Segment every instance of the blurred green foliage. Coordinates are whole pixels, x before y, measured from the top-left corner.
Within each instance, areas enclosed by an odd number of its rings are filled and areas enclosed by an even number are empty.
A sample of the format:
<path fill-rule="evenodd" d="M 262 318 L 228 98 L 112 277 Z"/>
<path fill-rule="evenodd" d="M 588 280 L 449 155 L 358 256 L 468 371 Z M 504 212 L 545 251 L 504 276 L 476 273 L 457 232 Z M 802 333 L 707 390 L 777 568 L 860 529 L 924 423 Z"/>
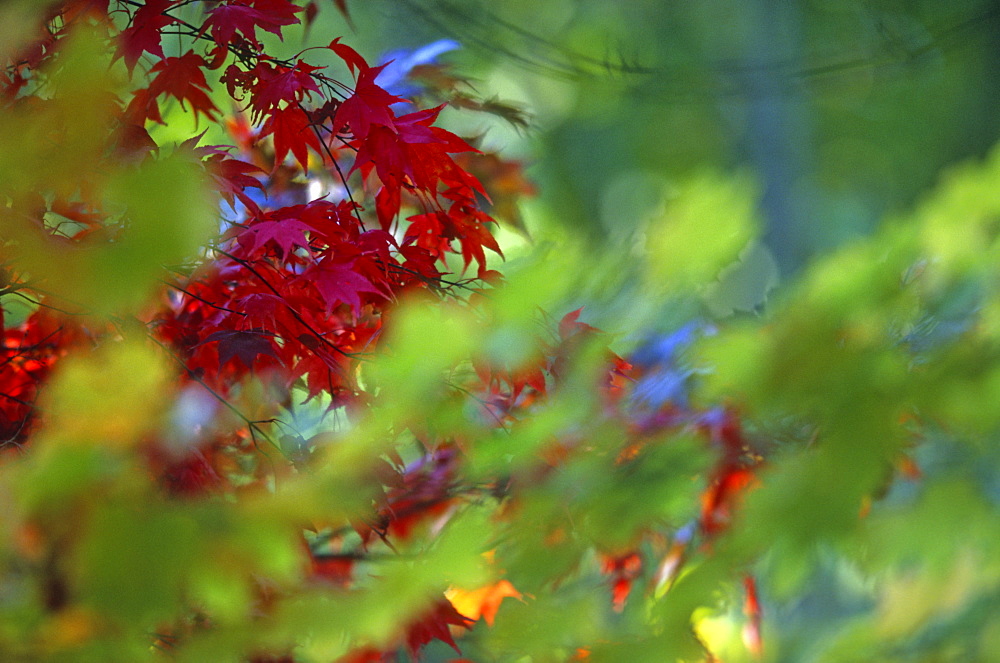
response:
<path fill-rule="evenodd" d="M 593 238 L 627 234 L 661 200 L 659 183 L 708 168 L 749 168 L 760 183 L 765 242 L 784 275 L 798 272 L 813 255 L 870 232 L 886 214 L 904 210 L 934 181 L 943 166 L 968 156 L 983 156 L 998 134 L 994 104 L 1000 85 L 995 69 L 998 9 L 990 0 L 895 2 L 744 2 L 663 3 L 652 0 L 613 4 L 593 0 L 503 3 L 406 0 L 400 2 L 364 3 L 352 8 L 359 41 L 372 54 L 397 46 L 415 47 L 443 37 L 459 40 L 464 49 L 446 56 L 462 74 L 478 78 L 480 91 L 523 102 L 535 116 L 534 130 L 522 141 L 509 129 L 491 125 L 487 140 L 531 157 L 543 200 L 554 218 Z"/>
<path fill-rule="evenodd" d="M 996 408 L 997 303 L 995 266 L 997 166 L 996 2 L 696 3 L 494 3 L 411 0 L 357 7 L 359 34 L 386 35 L 410 48 L 445 36 L 462 42 L 463 50 L 446 56 L 463 72 L 478 71 L 484 89 L 522 102 L 534 113 L 535 125 L 523 138 L 497 124 L 487 127 L 487 140 L 526 156 L 540 185 L 540 200 L 529 207 L 529 227 L 540 241 L 533 251 L 552 255 L 581 236 L 596 239 L 591 250 L 569 249 L 581 265 L 559 311 L 587 304 L 588 320 L 622 335 L 622 349 L 653 329 L 671 329 L 690 317 L 739 315 L 697 348 L 701 403 L 736 402 L 775 449 L 776 457 L 727 543 L 736 559 L 757 559 L 754 568 L 764 577 L 766 660 L 993 660 L 998 644 L 997 595 L 997 510 L 1000 505 Z M 728 211 L 726 188 L 745 186 L 745 176 L 723 175 L 712 193 L 705 189 L 705 169 L 749 174 L 751 212 Z M 924 476 L 905 479 L 891 468 L 900 455 L 914 459 Z M 515 258 L 506 267 L 547 289 L 552 284 Z M 719 638 L 739 640 L 739 629 L 705 616 Z M 725 229 L 745 218 L 758 243 Z M 720 644 L 730 660 L 743 660 L 745 648 Z M 689 229 L 680 221 L 688 208 L 694 212 Z M 686 208 L 677 192 L 693 192 Z"/>

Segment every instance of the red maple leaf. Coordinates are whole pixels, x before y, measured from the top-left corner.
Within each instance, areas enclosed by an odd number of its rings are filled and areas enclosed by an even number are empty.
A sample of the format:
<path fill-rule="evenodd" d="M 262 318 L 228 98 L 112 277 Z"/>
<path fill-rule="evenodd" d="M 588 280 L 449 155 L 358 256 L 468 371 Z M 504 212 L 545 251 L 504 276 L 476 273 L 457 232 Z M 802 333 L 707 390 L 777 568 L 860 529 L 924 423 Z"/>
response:
<path fill-rule="evenodd" d="M 262 61 L 253 70 L 257 77 L 257 81 L 253 86 L 253 92 L 251 101 L 252 115 L 257 118 L 277 107 L 281 101 L 294 106 L 314 92 L 320 92 L 312 73 L 323 68 L 306 64 L 300 60 L 293 68 L 279 66 L 272 67 Z"/>
<path fill-rule="evenodd" d="M 66 24 L 70 24 L 82 17 L 91 17 L 98 20 L 108 18 L 108 8 L 110 0 L 70 0 L 62 6 L 62 17 L 66 22 Z"/>
<path fill-rule="evenodd" d="M 260 355 L 266 355 L 277 358 L 272 341 L 268 340 L 272 335 L 266 332 L 251 330 L 242 331 L 234 330 L 221 330 L 209 335 L 201 344 L 202 345 L 218 341 L 219 368 L 223 366 L 235 357 L 247 368 L 252 369 L 256 358 Z"/>
<path fill-rule="evenodd" d="M 245 189 L 252 187 L 263 190 L 263 183 L 250 173 L 265 173 L 262 169 L 252 164 L 239 160 L 228 158 L 222 153 L 213 155 L 205 162 L 218 187 L 219 192 L 233 208 L 234 198 L 238 198 L 254 216 L 261 215 L 261 210 L 255 201 L 245 193 Z"/>
<path fill-rule="evenodd" d="M 203 24 L 202 32 L 211 31 L 212 38 L 220 48 L 225 48 L 231 43 L 236 32 L 241 33 L 246 40 L 256 46 L 260 46 L 256 33 L 257 27 L 282 38 L 281 27 L 301 22 L 294 14 L 303 11 L 303 7 L 298 7 L 287 0 L 232 0 L 209 10 L 210 16 Z"/>
<path fill-rule="evenodd" d="M 344 18 L 348 26 L 353 30 L 355 29 L 346 4 L 346 0 L 333 0 L 338 10 Z"/>
<path fill-rule="evenodd" d="M 157 101 L 155 97 L 147 87 L 136 91 L 125 110 L 123 120 L 137 126 L 144 126 L 146 119 L 151 120 L 160 124 L 165 124 L 160 113 Z"/>
<path fill-rule="evenodd" d="M 359 72 L 354 94 L 339 105 L 333 124 L 335 134 L 348 125 L 356 139 L 362 139 L 368 136 L 372 124 L 394 128 L 395 113 L 388 107 L 393 103 L 406 102 L 403 98 L 392 95 L 374 82 L 376 77 L 388 63 L 380 66 L 365 68 Z"/>
<path fill-rule="evenodd" d="M 351 172 L 373 163 L 380 180 L 387 186 L 397 189 L 402 185 L 404 175 L 411 175 L 413 171 L 405 147 L 392 128 L 385 126 L 374 126 L 360 144 Z"/>
<path fill-rule="evenodd" d="M 165 93 L 172 95 L 180 101 L 183 107 L 185 101 L 189 102 L 196 117 L 198 112 L 205 114 L 210 120 L 214 120 L 217 109 L 205 92 L 211 89 L 207 82 L 202 68 L 206 66 L 205 58 L 191 50 L 179 57 L 166 57 L 151 68 L 151 73 L 157 73 L 156 77 L 149 86 L 149 94 L 154 98 Z"/>
<path fill-rule="evenodd" d="M 162 59 L 164 55 L 161 43 L 161 29 L 177 20 L 165 13 L 177 0 L 149 0 L 145 4 L 139 7 L 132 19 L 131 25 L 121 32 L 118 56 L 123 57 L 128 70 L 131 77 L 135 64 L 145 51 Z"/>
<path fill-rule="evenodd" d="M 360 293 L 366 292 L 371 293 L 383 294 L 377 286 L 356 271 L 354 266 L 355 260 L 345 263 L 338 263 L 327 260 L 313 267 L 302 275 L 303 279 L 314 283 L 327 306 L 331 309 L 341 303 L 347 304 L 356 315 L 360 312 L 361 304 Z"/>
<path fill-rule="evenodd" d="M 457 235 L 461 248 L 464 264 L 463 270 L 468 268 L 474 259 L 479 266 L 477 271 L 479 278 L 483 278 L 486 272 L 486 260 L 484 247 L 504 257 L 496 239 L 489 231 L 483 222 L 492 220 L 484 214 L 474 209 L 468 209 L 455 205 L 449 212 L 449 216 L 457 229 Z"/>
<path fill-rule="evenodd" d="M 744 604 L 744 613 L 748 619 L 743 630 L 743 640 L 749 650 L 755 657 L 760 658 L 763 654 L 763 645 L 761 629 L 762 616 L 755 579 L 752 575 L 745 575 L 744 580 L 744 587 L 746 596 Z"/>
<path fill-rule="evenodd" d="M 275 109 L 265 123 L 261 131 L 261 136 L 273 135 L 273 139 L 275 155 L 275 167 L 283 163 L 285 158 L 290 151 L 306 171 L 308 167 L 308 148 L 312 147 L 316 153 L 322 154 L 322 148 L 318 139 L 310 124 L 309 116 L 300 107 L 291 105 L 281 109 Z"/>
<path fill-rule="evenodd" d="M 404 245 L 411 243 L 429 252 L 435 260 L 440 259 L 450 250 L 450 239 L 445 236 L 445 228 L 448 222 L 446 213 L 440 212 L 430 212 L 408 217 L 409 225 L 404 234 Z"/>
<path fill-rule="evenodd" d="M 250 325 L 267 325 L 273 328 L 276 324 L 276 320 L 283 308 L 283 302 L 282 298 L 271 293 L 251 293 L 233 300 L 234 308 L 246 314 L 246 319 Z"/>
<path fill-rule="evenodd" d="M 440 128 L 430 127 L 445 106 L 443 104 L 433 108 L 420 110 L 415 112 L 400 116 L 395 120 L 394 125 L 402 140 L 408 143 L 445 143 L 447 152 L 478 151 L 456 135 Z"/>
<path fill-rule="evenodd" d="M 407 648 L 412 656 L 416 661 L 420 649 L 432 640 L 436 639 L 444 642 L 451 646 L 456 652 L 461 653 L 450 632 L 449 625 L 469 628 L 473 621 L 459 613 L 447 599 L 439 599 L 433 607 L 417 620 L 410 624 L 407 630 L 406 640 Z"/>
<path fill-rule="evenodd" d="M 398 660 L 394 652 L 385 652 L 369 646 L 348 653 L 337 660 L 336 663 L 387 663 Z"/>
<path fill-rule="evenodd" d="M 561 338 L 564 340 L 581 333 L 586 334 L 599 332 L 599 330 L 592 326 L 578 321 L 584 307 L 579 308 L 564 315 L 559 324 L 558 330 Z"/>
<path fill-rule="evenodd" d="M 241 246 L 249 253 L 254 253 L 270 241 L 280 247 L 282 260 L 286 260 L 295 245 L 307 249 L 309 245 L 305 235 L 310 229 L 308 225 L 296 219 L 283 218 L 278 220 L 264 220 L 253 223 L 248 229 L 240 229 L 237 240 Z"/>
<path fill-rule="evenodd" d="M 114 145 L 116 157 L 124 162 L 138 162 L 145 158 L 151 150 L 156 150 L 158 146 L 143 126 L 124 121 L 116 129 L 116 135 Z"/>
<path fill-rule="evenodd" d="M 437 195 L 439 184 L 444 181 L 453 187 L 443 195 L 464 204 L 474 204 L 476 191 L 484 193 L 478 180 L 458 168 L 449 153 L 476 150 L 456 135 L 431 125 L 442 109 L 438 107 L 393 118 L 392 125 L 369 123 L 367 135 L 355 142 L 358 150 L 352 170 L 360 169 L 366 174 L 373 165 L 385 188 L 381 194 L 382 206 L 378 208 L 380 223 L 387 225 L 398 210 L 393 190 L 402 186 L 406 177 L 419 188 Z"/>
<path fill-rule="evenodd" d="M 378 192 L 376 196 L 376 211 L 379 222 L 382 229 L 388 231 L 399 212 L 401 203 L 400 187 L 394 186 L 383 186 Z"/>
<path fill-rule="evenodd" d="M 733 510 L 737 506 L 740 499 L 756 482 L 756 478 L 752 470 L 732 467 L 725 467 L 702 496 L 701 522 L 702 530 L 709 536 L 713 536 L 725 530 L 730 521 Z"/>
<path fill-rule="evenodd" d="M 357 70 L 364 70 L 369 68 L 367 61 L 354 49 L 344 44 L 339 43 L 341 36 L 331 41 L 328 47 L 343 60 L 350 70 L 352 74 Z"/>

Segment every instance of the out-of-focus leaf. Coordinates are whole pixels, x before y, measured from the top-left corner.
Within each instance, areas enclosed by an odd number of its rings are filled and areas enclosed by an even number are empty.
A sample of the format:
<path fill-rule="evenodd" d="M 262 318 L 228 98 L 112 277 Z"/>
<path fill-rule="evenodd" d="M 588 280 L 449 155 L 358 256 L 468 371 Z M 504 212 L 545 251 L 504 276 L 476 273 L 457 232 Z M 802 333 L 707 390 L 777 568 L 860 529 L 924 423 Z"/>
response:
<path fill-rule="evenodd" d="M 755 196 L 749 178 L 705 173 L 680 183 L 665 194 L 662 212 L 652 219 L 646 232 L 647 239 L 646 250 L 649 257 L 647 279 L 654 284 L 670 283 L 680 288 L 684 284 L 702 286 L 714 279 L 720 270 L 735 259 L 753 237 L 756 223 L 754 208 Z"/>

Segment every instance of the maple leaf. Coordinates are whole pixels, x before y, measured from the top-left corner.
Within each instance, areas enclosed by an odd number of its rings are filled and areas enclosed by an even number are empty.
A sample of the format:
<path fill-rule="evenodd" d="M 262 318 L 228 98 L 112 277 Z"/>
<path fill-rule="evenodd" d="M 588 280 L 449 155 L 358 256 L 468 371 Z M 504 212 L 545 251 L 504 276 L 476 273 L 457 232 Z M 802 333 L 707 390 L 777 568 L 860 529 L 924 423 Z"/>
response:
<path fill-rule="evenodd" d="M 219 368 L 223 366 L 235 357 L 248 369 L 252 369 L 254 362 L 259 355 L 267 355 L 277 359 L 272 341 L 266 340 L 273 334 L 255 330 L 240 331 L 236 330 L 221 330 L 211 334 L 200 344 L 202 345 L 218 341 Z"/>
<path fill-rule="evenodd" d="M 284 306 L 282 298 L 271 293 L 252 293 L 234 300 L 234 306 L 236 310 L 240 310 L 244 312 L 249 323 L 254 324 L 270 324 L 273 328 L 277 316 Z"/>
<path fill-rule="evenodd" d="M 299 60 L 293 68 L 279 66 L 274 68 L 261 61 L 253 70 L 257 77 L 257 82 L 253 87 L 251 105 L 254 117 L 258 118 L 278 106 L 281 101 L 294 106 L 314 92 L 320 92 L 312 73 L 325 67 L 311 66 Z"/>
<path fill-rule="evenodd" d="M 360 208 L 355 204 L 345 200 L 335 203 L 327 200 L 319 199 L 296 208 L 296 217 L 308 225 L 312 231 L 312 238 L 318 242 L 331 246 L 345 242 L 352 242 L 356 237 L 357 220 L 354 214 L 355 210 Z"/>
<path fill-rule="evenodd" d="M 304 36 L 308 37 L 308 36 L 311 31 L 312 26 L 319 12 L 319 9 L 316 0 L 311 0 L 306 4 L 305 9 Z"/>
<path fill-rule="evenodd" d="M 304 170 L 308 170 L 308 148 L 312 147 L 316 153 L 322 154 L 322 148 L 318 139 L 310 124 L 309 116 L 299 106 L 286 106 L 285 108 L 274 110 L 265 123 L 261 131 L 261 136 L 273 135 L 273 139 L 275 155 L 275 168 L 282 164 L 290 150 Z"/>
<path fill-rule="evenodd" d="M 351 131 L 356 139 L 364 139 L 368 134 L 372 124 L 393 128 L 395 115 L 389 107 L 392 103 L 405 102 L 405 99 L 392 95 L 374 82 L 377 76 L 386 65 L 375 67 L 368 67 L 359 72 L 354 94 L 340 104 L 334 119 L 333 128 L 335 133 L 339 133 L 345 126 L 350 126 Z"/>
<path fill-rule="evenodd" d="M 338 263 L 327 260 L 309 269 L 301 278 L 313 283 L 319 292 L 327 306 L 331 311 L 338 303 L 348 304 L 356 316 L 360 311 L 361 306 L 360 293 L 364 292 L 382 294 L 379 288 L 355 270 L 353 260 L 347 263 Z"/>
<path fill-rule="evenodd" d="M 62 17 L 66 24 L 70 24 L 79 19 L 85 17 L 90 17 L 99 20 L 108 18 L 108 7 L 111 0 L 71 0 L 62 7 Z"/>
<path fill-rule="evenodd" d="M 231 43 L 237 31 L 250 43 L 258 47 L 261 43 L 257 40 L 256 29 L 260 28 L 282 38 L 282 27 L 300 22 L 295 13 L 303 11 L 303 7 L 298 7 L 287 0 L 231 0 L 208 11 L 210 15 L 203 25 L 202 32 L 211 31 L 212 38 L 220 48 L 224 49 Z"/>
<path fill-rule="evenodd" d="M 430 252 L 434 259 L 440 259 L 450 248 L 450 239 L 444 235 L 447 222 L 447 215 L 442 212 L 431 212 L 408 217 L 409 224 L 404 235 L 404 243 L 411 243 Z"/>
<path fill-rule="evenodd" d="M 350 15 L 346 4 L 346 0 L 333 0 L 336 7 L 341 14 L 344 18 L 348 26 L 354 31 L 355 28 Z"/>
<path fill-rule="evenodd" d="M 336 663 L 390 663 L 398 660 L 394 652 L 385 652 L 369 646 L 350 652 L 337 660 Z"/>
<path fill-rule="evenodd" d="M 200 495 L 222 483 L 222 479 L 209 459 L 202 452 L 196 452 L 179 459 L 154 458 L 154 465 L 163 467 L 157 467 L 159 476 L 164 486 L 172 495 L 192 497 Z"/>
<path fill-rule="evenodd" d="M 297 246 L 308 249 L 309 245 L 304 233 L 310 231 L 310 226 L 296 219 L 285 219 L 276 220 L 262 220 L 253 224 L 238 235 L 237 240 L 248 253 L 253 253 L 269 242 L 273 242 L 280 248 L 282 260 L 286 260 L 293 247 Z"/>
<path fill-rule="evenodd" d="M 392 259 L 390 255 L 390 247 L 398 246 L 395 238 L 389 233 L 383 230 L 370 230 L 359 235 L 356 240 L 357 245 L 360 251 L 364 254 L 373 254 L 379 258 L 382 262 L 390 262 Z"/>
<path fill-rule="evenodd" d="M 162 59 L 164 55 L 161 43 L 161 29 L 177 20 L 165 13 L 177 0 L 149 0 L 136 11 L 130 26 L 121 32 L 118 57 L 123 57 L 130 76 L 132 75 L 135 65 L 145 51 Z"/>
<path fill-rule="evenodd" d="M 343 60 L 350 70 L 353 75 L 356 71 L 364 70 L 369 68 L 367 61 L 354 49 L 344 44 L 339 43 L 341 38 L 340 36 L 331 41 L 328 47 L 330 49 Z"/>
<path fill-rule="evenodd" d="M 500 605 L 504 599 L 509 597 L 521 599 L 522 595 L 507 579 L 496 582 L 471 591 L 455 588 L 449 589 L 446 593 L 447 598 L 458 612 L 472 620 L 477 620 L 480 616 L 492 627 L 495 617 Z"/>
<path fill-rule="evenodd" d="M 136 91 L 125 110 L 123 116 L 123 121 L 139 126 L 144 126 L 146 119 L 151 120 L 160 124 L 165 124 L 160 113 L 156 98 L 147 87 Z"/>
<path fill-rule="evenodd" d="M 506 224 L 526 238 L 530 238 L 530 234 L 524 222 L 518 206 L 520 199 L 525 196 L 533 196 L 537 194 L 537 190 L 524 174 L 522 163 L 500 159 L 496 154 L 468 153 L 456 156 L 457 167 L 468 170 L 484 183 L 484 187 L 488 190 L 493 205 L 484 209 L 493 217 Z"/>
<path fill-rule="evenodd" d="M 430 126 L 440 112 L 441 107 L 409 113 L 394 119 L 392 125 L 380 125 L 370 129 L 364 138 L 358 141 L 359 148 L 352 171 L 373 163 L 381 181 L 389 187 L 399 187 L 404 176 L 408 176 L 416 186 L 436 194 L 441 178 L 458 170 L 448 153 L 453 152 L 477 151 L 456 135 L 439 128 Z M 469 175 L 469 180 L 462 184 L 472 184 L 481 192 L 481 185 Z M 468 193 L 461 196 L 466 201 L 474 194 Z"/>
<path fill-rule="evenodd" d="M 732 512 L 737 505 L 740 499 L 748 490 L 756 485 L 757 479 L 753 472 L 747 469 L 727 468 L 721 472 L 721 476 L 717 477 L 702 496 L 701 526 L 706 535 L 713 536 L 725 530 L 730 521 Z"/>
<path fill-rule="evenodd" d="M 262 169 L 252 164 L 235 159 L 227 158 L 222 154 L 215 154 L 206 161 L 209 171 L 216 182 L 220 193 L 234 209 L 234 198 L 238 198 L 254 216 L 261 215 L 261 210 L 255 201 L 245 193 L 245 189 L 252 187 L 264 190 L 263 183 L 250 173 L 265 173 Z"/>
<path fill-rule="evenodd" d="M 502 257 L 504 256 L 495 238 L 477 217 L 481 215 L 486 220 L 491 220 L 479 211 L 456 209 L 457 205 L 449 211 L 449 216 L 453 221 L 456 228 L 464 263 L 463 270 L 468 268 L 473 259 L 478 263 L 478 275 L 481 279 L 486 271 L 486 260 L 484 246 Z"/>
<path fill-rule="evenodd" d="M 397 132 L 402 140 L 408 143 L 420 143 L 445 142 L 442 137 L 435 133 L 430 126 L 437 118 L 444 106 L 444 104 L 433 108 L 421 110 L 397 117 L 394 123 Z M 463 146 L 452 151 L 475 150 L 451 132 L 445 132 L 447 136 L 453 138 Z"/>
<path fill-rule="evenodd" d="M 388 231 L 399 212 L 401 203 L 400 187 L 394 186 L 383 186 L 376 195 L 376 212 L 379 223 L 383 230 Z"/>
<path fill-rule="evenodd" d="M 564 315 L 560 321 L 558 330 L 561 338 L 565 340 L 579 333 L 595 333 L 600 331 L 592 326 L 578 321 L 583 310 L 583 306 Z"/>
<path fill-rule="evenodd" d="M 143 126 L 127 122 L 123 122 L 117 127 L 114 145 L 115 153 L 118 159 L 123 162 L 138 162 L 145 158 L 152 150 L 156 150 L 158 146 Z"/>
<path fill-rule="evenodd" d="M 237 95 L 237 88 L 245 92 L 252 89 L 257 79 L 256 72 L 257 68 L 247 71 L 242 69 L 235 63 L 228 66 L 220 79 L 221 82 L 225 83 L 229 94 L 234 100 L 242 101 L 243 95 Z"/>
<path fill-rule="evenodd" d="M 416 660 L 420 649 L 432 640 L 436 639 L 444 642 L 453 648 L 456 652 L 461 653 L 450 632 L 449 626 L 453 625 L 469 629 L 473 620 L 459 613 L 447 599 L 439 599 L 431 609 L 407 628 L 406 643 L 412 657 Z"/>
<path fill-rule="evenodd" d="M 367 164 L 373 163 L 380 180 L 387 186 L 399 189 L 405 176 L 412 174 L 413 170 L 405 148 L 405 144 L 400 141 L 398 136 L 391 128 L 384 126 L 375 126 L 362 142 L 355 158 L 355 162 L 350 172 L 362 168 Z"/>
<path fill-rule="evenodd" d="M 210 88 L 207 82 L 202 68 L 206 65 L 204 58 L 191 50 L 179 57 L 166 57 L 151 68 L 151 73 L 157 73 L 156 77 L 149 86 L 149 94 L 154 98 L 164 93 L 170 94 L 179 100 L 183 106 L 186 100 L 190 105 L 196 116 L 198 112 L 205 114 L 210 120 L 214 120 L 217 109 L 206 93 Z"/>

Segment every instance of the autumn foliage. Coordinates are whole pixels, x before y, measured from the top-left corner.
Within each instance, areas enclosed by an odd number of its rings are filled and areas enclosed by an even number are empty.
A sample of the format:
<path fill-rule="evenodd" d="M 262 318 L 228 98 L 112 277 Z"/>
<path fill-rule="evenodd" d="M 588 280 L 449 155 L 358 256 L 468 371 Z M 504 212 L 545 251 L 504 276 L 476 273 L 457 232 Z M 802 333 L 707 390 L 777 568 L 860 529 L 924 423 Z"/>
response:
<path fill-rule="evenodd" d="M 140 638 L 121 649 L 180 652 L 217 627 L 210 601 L 198 601 L 198 581 L 223 584 L 249 602 L 225 608 L 254 623 L 273 619 L 285 639 L 277 643 L 236 637 L 230 646 L 257 661 L 288 655 L 312 637 L 281 621 L 282 605 L 318 591 L 333 601 L 385 600 L 367 586 L 377 559 L 409 556 L 434 542 L 470 504 L 489 504 L 498 527 L 520 517 L 520 493 L 590 448 L 582 437 L 551 435 L 512 474 L 466 468 L 474 434 L 440 433 L 417 409 L 394 423 L 381 404 L 393 395 L 363 368 L 382 352 L 402 301 L 468 311 L 468 332 L 489 334 L 488 292 L 501 283 L 490 198 L 495 189 L 506 221 L 519 228 L 514 195 L 532 190 L 513 164 L 436 125 L 443 105 L 423 110 L 378 85 L 380 71 L 340 38 L 285 60 L 270 56 L 261 38 L 315 17 L 317 8 L 280 0 L 105 2 L 75 0 L 50 5 L 7 57 L 2 82 L 6 131 L 47 132 L 54 146 L 28 149 L 29 177 L 5 181 L 4 294 L 26 303 L 3 324 L 2 433 L 8 455 L 59 453 L 60 425 L 75 428 L 64 463 L 83 448 L 104 455 L 109 447 L 134 468 L 118 478 L 81 476 L 56 507 L 45 497 L 22 504 L 8 538 L 9 554 L 24 559 L 23 581 L 41 589 L 38 622 L 4 645 L 14 651 L 67 655 L 101 650 L 124 619 Z M 271 525 L 232 524 L 252 538 L 298 537 L 299 559 L 272 579 L 252 557 L 237 564 L 237 577 L 216 581 L 211 568 L 158 568 L 153 560 L 134 577 L 97 569 L 118 564 L 101 524 L 122 517 L 120 496 L 87 497 L 89 488 L 114 492 L 118 481 L 148 482 L 137 501 L 172 518 L 204 501 L 224 510 L 222 498 L 254 504 L 286 483 L 306 481 L 337 443 L 333 431 L 304 434 L 289 416 L 305 403 L 344 430 L 375 420 L 384 438 L 340 478 L 360 483 L 351 503 L 326 508 L 329 498 L 269 521 Z M 492 626 L 504 599 L 524 601 L 543 589 L 506 580 L 503 558 L 484 531 L 464 554 L 484 555 L 470 585 L 436 576 L 366 637 L 332 621 L 345 661 L 391 660 L 400 647 L 416 656 L 433 639 L 460 650 L 458 638 L 480 618 Z M 576 311 L 565 316 L 549 338 L 522 339 L 535 348 L 516 367 L 473 353 L 471 372 L 431 398 L 473 399 L 479 429 L 508 432 L 526 420 L 569 375 L 577 356 L 602 338 Z M 742 444 L 735 419 L 703 426 L 691 412 L 644 413 L 641 422 L 621 408 L 634 372 L 628 363 L 604 349 L 597 358 L 607 374 L 592 381 L 602 415 L 628 435 L 600 453 L 609 467 L 624 474 L 657 444 L 658 432 L 697 424 L 725 453 L 698 520 L 707 537 L 722 527 L 736 493 L 729 488 Z M 76 386 L 87 389 L 99 365 L 140 373 L 145 367 L 107 358 L 119 346 L 156 356 L 160 374 L 142 389 L 109 383 L 103 396 L 148 399 L 141 409 L 162 425 L 127 420 L 120 430 L 84 423 L 59 409 L 102 420 L 120 415 L 84 411 L 46 395 L 52 372 L 75 372 Z M 657 563 L 639 550 L 643 537 L 665 535 L 640 529 L 606 545 L 594 539 L 607 581 L 606 605 L 620 613 L 644 564 Z M 173 146 L 157 142 L 155 125 L 166 125 L 177 107 L 223 130 L 229 144 L 205 144 L 200 134 Z M 139 585 L 125 591 L 129 614 L 108 610 L 100 582 L 74 566 L 89 547 L 91 573 Z M 575 533 L 556 521 L 536 523 L 543 547 L 555 547 Z M 205 530 L 202 556 L 215 544 L 240 559 L 252 553 Z M 325 51 L 350 78 L 336 78 L 309 59 Z M 211 219 L 212 197 L 220 201 L 214 224 L 177 223 L 179 214 Z M 327 194 L 309 198 L 309 182 L 320 183 Z M 82 518 L 83 528 L 66 528 L 70 512 Z M 140 597 L 148 591 L 157 607 L 146 610 Z M 74 166 L 45 168 L 50 157 Z M 408 437 L 418 452 L 398 447 Z"/>

